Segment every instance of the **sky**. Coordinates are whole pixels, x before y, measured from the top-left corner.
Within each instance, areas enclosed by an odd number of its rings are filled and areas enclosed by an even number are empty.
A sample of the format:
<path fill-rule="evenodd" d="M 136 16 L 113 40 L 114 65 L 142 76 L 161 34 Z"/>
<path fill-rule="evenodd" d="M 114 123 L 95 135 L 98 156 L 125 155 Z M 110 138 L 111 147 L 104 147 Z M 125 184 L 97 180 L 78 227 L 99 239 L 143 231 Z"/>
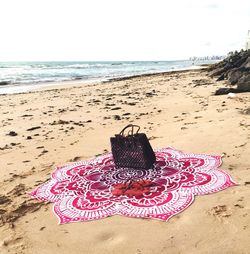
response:
<path fill-rule="evenodd" d="M 98 61 L 153 60 L 174 60 L 187 59 L 193 56 L 225 55 L 230 51 L 239 50 L 245 46 L 247 33 L 250 28 L 250 0 L 244 0 L 170 0 L 33 0 L 0 0 L 0 61 Z"/>

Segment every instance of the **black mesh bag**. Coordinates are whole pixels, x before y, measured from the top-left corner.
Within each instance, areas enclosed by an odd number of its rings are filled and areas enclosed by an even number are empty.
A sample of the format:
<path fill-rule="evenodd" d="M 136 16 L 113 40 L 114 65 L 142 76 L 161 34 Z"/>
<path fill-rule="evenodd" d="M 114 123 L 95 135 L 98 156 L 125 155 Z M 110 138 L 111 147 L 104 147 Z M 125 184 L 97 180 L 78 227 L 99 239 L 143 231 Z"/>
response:
<path fill-rule="evenodd" d="M 115 165 L 119 168 L 120 167 L 134 168 L 147 169 L 151 168 L 155 161 L 156 161 L 156 157 L 147 137 L 144 133 L 138 133 L 140 129 L 140 126 L 129 124 L 120 132 L 121 133 L 110 138 L 111 144 L 111 148 Z M 124 135 L 124 131 L 129 128 L 131 128 L 127 136 Z M 134 134 L 134 127 L 138 128 Z"/>

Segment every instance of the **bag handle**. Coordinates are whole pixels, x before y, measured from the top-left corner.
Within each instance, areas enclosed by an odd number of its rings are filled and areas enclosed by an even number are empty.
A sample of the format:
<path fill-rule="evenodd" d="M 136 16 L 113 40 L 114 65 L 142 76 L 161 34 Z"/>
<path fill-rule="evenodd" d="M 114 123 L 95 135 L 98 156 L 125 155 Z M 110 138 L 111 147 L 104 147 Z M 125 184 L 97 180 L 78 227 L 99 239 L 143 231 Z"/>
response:
<path fill-rule="evenodd" d="M 133 135 L 138 133 L 140 129 L 140 126 L 131 124 L 128 125 L 122 129 L 122 130 L 119 135 L 125 136 L 124 135 L 124 131 L 128 128 L 132 127 L 132 131 L 131 129 L 128 133 L 128 135 L 132 135 L 133 137 Z M 137 127 L 138 129 L 135 134 L 134 131 L 134 127 Z M 131 133 L 133 134 L 130 134 Z"/>

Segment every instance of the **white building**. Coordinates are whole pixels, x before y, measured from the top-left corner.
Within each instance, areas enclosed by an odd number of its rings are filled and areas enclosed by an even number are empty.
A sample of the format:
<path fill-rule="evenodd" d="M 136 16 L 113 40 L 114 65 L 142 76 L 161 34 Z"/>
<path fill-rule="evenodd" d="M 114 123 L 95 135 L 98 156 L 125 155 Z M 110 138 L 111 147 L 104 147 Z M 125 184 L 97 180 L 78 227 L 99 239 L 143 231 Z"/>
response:
<path fill-rule="evenodd" d="M 248 30 L 248 33 L 246 45 L 246 50 L 250 50 L 250 30 Z"/>

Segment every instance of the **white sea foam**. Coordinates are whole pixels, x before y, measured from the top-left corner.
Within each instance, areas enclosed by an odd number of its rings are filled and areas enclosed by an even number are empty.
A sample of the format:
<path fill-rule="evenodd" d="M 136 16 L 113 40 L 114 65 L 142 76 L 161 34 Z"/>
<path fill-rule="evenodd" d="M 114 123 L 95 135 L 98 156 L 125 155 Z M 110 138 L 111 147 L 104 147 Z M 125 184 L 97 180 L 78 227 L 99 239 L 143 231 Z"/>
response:
<path fill-rule="evenodd" d="M 197 68 L 193 66 L 191 61 L 164 61 L 140 62 L 132 61 L 130 62 L 33 62 L 11 63 L 0 63 L 0 94 L 7 93 L 14 93 L 33 90 L 37 88 L 39 84 L 47 82 L 57 82 L 75 80 L 80 80 L 88 82 L 92 82 L 94 80 L 99 80 L 124 77 L 143 74 L 164 72 L 174 70 L 180 70 L 190 68 Z M 7 86 L 4 82 L 7 82 L 11 84 Z"/>

